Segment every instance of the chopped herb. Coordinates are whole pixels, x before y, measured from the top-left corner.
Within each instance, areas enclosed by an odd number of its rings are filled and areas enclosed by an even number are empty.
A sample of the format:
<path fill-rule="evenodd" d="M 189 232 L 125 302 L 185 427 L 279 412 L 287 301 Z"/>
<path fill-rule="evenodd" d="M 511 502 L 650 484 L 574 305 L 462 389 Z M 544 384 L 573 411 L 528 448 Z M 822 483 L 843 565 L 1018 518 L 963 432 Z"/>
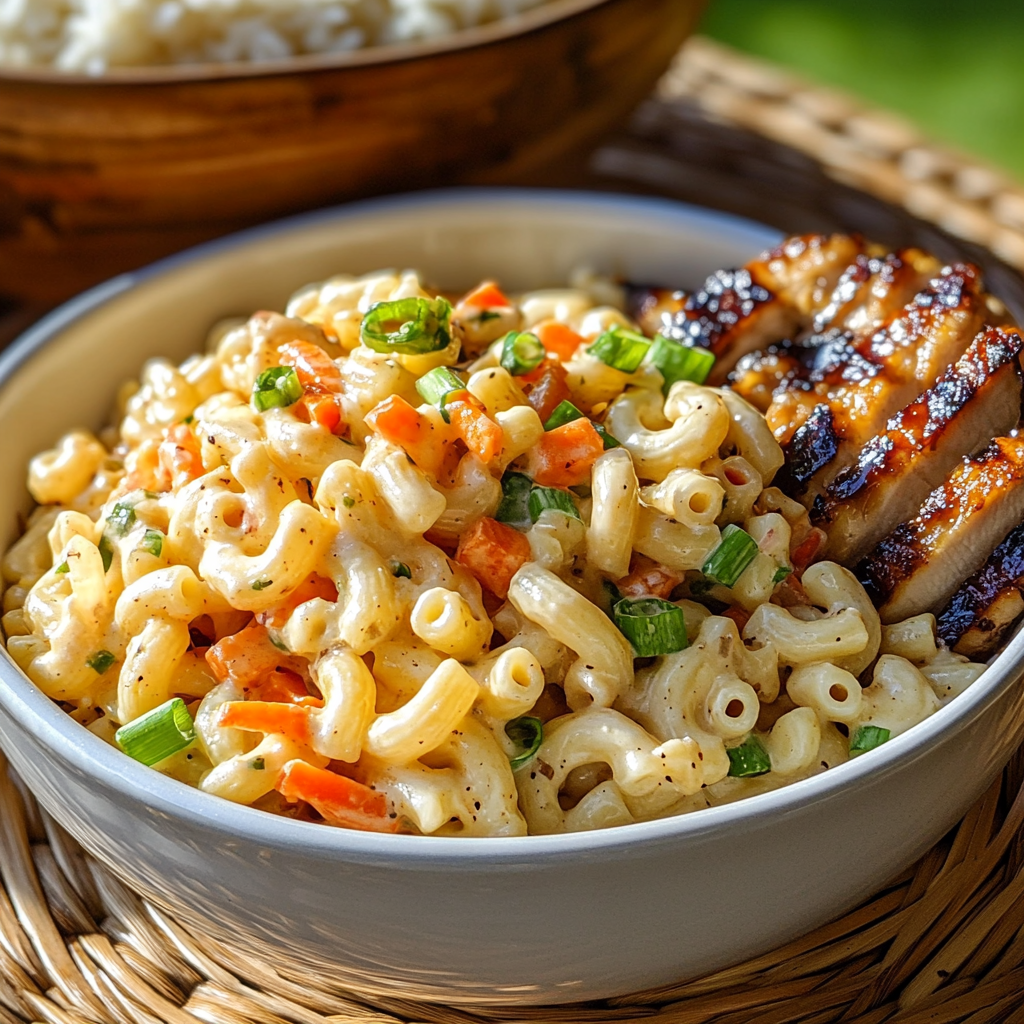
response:
<path fill-rule="evenodd" d="M 602 333 L 598 338 L 586 351 L 606 364 L 625 373 L 634 373 L 639 367 L 651 345 L 650 341 L 642 335 L 621 326 L 617 325 Z"/>
<path fill-rule="evenodd" d="M 706 577 L 727 587 L 732 587 L 754 559 L 758 552 L 757 544 L 747 532 L 731 523 L 722 530 L 720 543 L 711 553 L 705 561 L 701 570 Z"/>
<path fill-rule="evenodd" d="M 262 412 L 273 407 L 287 407 L 298 401 L 303 396 L 303 388 L 294 367 L 276 366 L 263 371 L 257 378 L 253 388 L 252 401 L 257 411 Z"/>
<path fill-rule="evenodd" d="M 117 502 L 107 520 L 116 536 L 125 536 L 136 522 L 136 515 L 133 503 L 123 502 Z"/>
<path fill-rule="evenodd" d="M 532 333 L 512 331 L 503 340 L 499 364 L 512 376 L 521 376 L 534 370 L 545 360 L 546 352 L 538 337 Z"/>
<path fill-rule="evenodd" d="M 594 429 L 602 439 L 604 450 L 608 450 L 616 447 L 621 446 L 621 442 L 608 432 L 603 424 L 593 423 Z"/>
<path fill-rule="evenodd" d="M 393 561 L 391 564 L 391 570 L 394 577 L 412 579 L 412 575 L 410 567 L 406 563 L 399 561 Z"/>
<path fill-rule="evenodd" d="M 636 598 L 623 598 L 615 603 L 612 610 L 612 616 L 616 625 L 629 641 L 637 657 L 650 657 L 677 652 L 689 646 L 682 609 L 668 601 L 657 597 Z"/>
<path fill-rule="evenodd" d="M 433 300 L 412 297 L 393 301 L 375 303 L 364 316 L 360 330 L 361 342 L 378 353 L 425 354 L 446 348 L 451 340 L 450 326 L 451 304 L 442 297 Z"/>
<path fill-rule="evenodd" d="M 788 577 L 793 571 L 790 567 L 780 567 L 775 572 L 772 579 L 773 584 L 778 584 Z"/>
<path fill-rule="evenodd" d="M 195 417 L 191 413 L 184 418 L 183 422 L 187 425 L 191 425 L 194 421 Z"/>
<path fill-rule="evenodd" d="M 854 734 L 850 742 L 849 749 L 851 757 L 873 749 L 888 741 L 891 736 L 890 730 L 885 728 L 871 725 L 862 725 Z"/>
<path fill-rule="evenodd" d="M 275 648 L 276 648 L 286 653 L 290 653 L 289 649 L 283 642 L 276 638 L 275 638 L 273 634 L 268 632 L 268 637 Z"/>
<path fill-rule="evenodd" d="M 100 650 L 93 654 L 86 660 L 86 664 L 96 672 L 101 675 L 108 670 L 114 663 L 117 660 L 114 654 L 106 650 Z"/>
<path fill-rule="evenodd" d="M 344 495 L 342 499 L 342 503 L 345 508 L 350 508 L 354 507 L 355 503 L 355 499 L 348 495 Z"/>
<path fill-rule="evenodd" d="M 506 735 L 511 739 L 516 746 L 518 751 L 510 760 L 510 766 L 514 772 L 526 764 L 535 756 L 543 741 L 543 722 L 538 718 L 530 716 L 522 716 L 506 723 L 505 728 Z"/>
<path fill-rule="evenodd" d="M 735 747 L 727 748 L 726 752 L 730 761 L 729 776 L 740 778 L 754 777 L 765 774 L 771 771 L 771 761 L 768 752 L 759 738 L 752 734 L 740 745 Z"/>
<path fill-rule="evenodd" d="M 98 549 L 101 555 L 104 572 L 109 571 L 113 560 L 114 550 L 110 540 L 105 530 L 101 537 L 98 545 Z"/>
<path fill-rule="evenodd" d="M 164 536 L 160 531 L 147 528 L 144 535 L 139 548 L 145 551 L 156 557 L 160 556 L 162 551 Z"/>
<path fill-rule="evenodd" d="M 584 418 L 584 414 L 571 401 L 563 400 L 552 412 L 543 426 L 545 431 L 549 431 L 579 419 Z"/>
<path fill-rule="evenodd" d="M 69 563 L 65 560 L 57 566 L 53 571 L 57 574 L 65 574 L 69 572 Z"/>
<path fill-rule="evenodd" d="M 252 770 L 261 771 L 265 770 L 266 766 L 264 757 L 255 757 L 250 763 Z"/>
<path fill-rule="evenodd" d="M 503 497 L 494 515 L 496 520 L 522 530 L 530 527 L 531 521 L 529 501 L 533 483 L 529 476 L 508 470 L 503 476 L 501 482 Z"/>
<path fill-rule="evenodd" d="M 531 522 L 536 523 L 543 511 L 550 510 L 556 511 L 581 521 L 581 516 L 571 495 L 566 491 L 555 488 L 541 487 L 534 487 L 530 493 L 528 506 Z"/>
<path fill-rule="evenodd" d="M 261 591 L 273 585 L 273 580 L 258 580 L 252 585 L 252 589 L 256 591 Z"/>
<path fill-rule="evenodd" d="M 474 319 L 481 323 L 484 323 L 492 320 L 501 318 L 501 314 L 490 310 L 484 310 L 477 315 Z"/>
<path fill-rule="evenodd" d="M 129 756 L 146 765 L 153 765 L 190 745 L 196 737 L 194 724 L 181 697 L 175 697 L 117 730 L 114 742 Z"/>

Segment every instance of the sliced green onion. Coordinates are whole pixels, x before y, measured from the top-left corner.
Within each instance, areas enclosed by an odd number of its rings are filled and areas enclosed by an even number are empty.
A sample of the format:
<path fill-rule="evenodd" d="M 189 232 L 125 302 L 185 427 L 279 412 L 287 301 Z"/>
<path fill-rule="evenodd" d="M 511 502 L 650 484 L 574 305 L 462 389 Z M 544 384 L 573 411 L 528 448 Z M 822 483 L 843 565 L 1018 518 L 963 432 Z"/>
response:
<path fill-rule="evenodd" d="M 648 597 L 639 599 L 623 598 L 615 603 L 612 610 L 612 616 L 616 625 L 629 641 L 637 657 L 651 657 L 680 651 L 688 647 L 688 642 L 683 612 L 681 608 L 662 598 Z"/>
<path fill-rule="evenodd" d="M 510 759 L 510 765 L 513 771 L 518 770 L 531 760 L 537 752 L 543 741 L 543 722 L 538 718 L 530 716 L 522 716 L 506 723 L 505 728 L 506 735 L 514 742 L 520 751 Z"/>
<path fill-rule="evenodd" d="M 466 384 L 446 366 L 440 366 L 432 370 L 416 381 L 415 385 L 416 389 L 426 402 L 435 406 L 439 405 L 445 396 L 452 392 L 465 390 Z"/>
<path fill-rule="evenodd" d="M 890 730 L 885 728 L 871 725 L 863 725 L 857 729 L 850 742 L 849 750 L 852 757 L 878 747 L 889 740 L 891 736 Z"/>
<path fill-rule="evenodd" d="M 114 551 L 113 546 L 105 530 L 101 537 L 98 545 L 98 549 L 101 556 L 104 572 L 109 571 L 113 560 Z"/>
<path fill-rule="evenodd" d="M 608 432 L 603 424 L 595 423 L 593 425 L 595 430 L 602 439 L 604 450 L 608 450 L 616 447 L 621 446 L 621 442 Z"/>
<path fill-rule="evenodd" d="M 732 587 L 757 555 L 758 547 L 753 538 L 738 526 L 731 524 L 723 529 L 720 543 L 712 552 L 702 566 L 702 573 L 709 579 L 728 587 Z"/>
<path fill-rule="evenodd" d="M 523 474 L 514 472 L 505 472 L 501 481 L 503 496 L 494 517 L 498 521 L 512 526 L 518 529 L 527 529 L 531 524 L 529 501 L 533 483 L 529 477 Z"/>
<path fill-rule="evenodd" d="M 584 418 L 584 414 L 571 402 L 564 399 L 552 412 L 544 425 L 544 430 L 549 431 L 579 419 Z"/>
<path fill-rule="evenodd" d="M 162 551 L 164 536 L 159 530 L 147 529 L 140 544 L 140 548 L 145 551 L 156 557 L 160 556 Z"/>
<path fill-rule="evenodd" d="M 277 366 L 267 369 L 259 375 L 254 385 L 252 401 L 257 411 L 262 412 L 273 407 L 287 407 L 298 401 L 303 396 L 303 389 L 296 372 L 292 367 Z"/>
<path fill-rule="evenodd" d="M 55 574 L 65 574 L 69 572 L 69 565 L 66 560 L 56 566 L 54 570 Z"/>
<path fill-rule="evenodd" d="M 282 651 L 290 654 L 289 648 L 280 640 L 274 637 L 272 633 L 268 632 L 268 637 L 273 646 Z"/>
<path fill-rule="evenodd" d="M 663 392 L 667 394 L 673 383 L 682 380 L 690 381 L 702 385 L 707 379 L 715 362 L 715 357 L 709 350 L 697 347 L 684 345 L 661 335 L 657 335 L 650 349 L 650 362 L 660 370 L 664 379 Z"/>
<path fill-rule="evenodd" d="M 412 579 L 412 575 L 410 567 L 406 563 L 399 561 L 393 561 L 391 564 L 391 570 L 394 577 Z"/>
<path fill-rule="evenodd" d="M 762 775 L 771 771 L 771 762 L 770 757 L 762 741 L 756 736 L 752 734 L 740 745 L 726 750 L 730 763 L 728 775 L 732 777 L 743 778 Z"/>
<path fill-rule="evenodd" d="M 556 488 L 534 487 L 529 496 L 529 514 L 531 522 L 536 523 L 542 513 L 547 510 L 553 510 L 582 521 L 580 514 L 572 497 L 568 492 Z"/>
<path fill-rule="evenodd" d="M 602 606 L 608 616 L 612 617 L 612 610 L 617 603 L 622 599 L 621 593 L 617 587 L 612 581 L 606 579 L 602 581 L 602 592 L 604 599 Z"/>
<path fill-rule="evenodd" d="M 632 373 L 637 371 L 652 343 L 642 335 L 618 325 L 602 333 L 598 338 L 587 350 L 592 355 L 606 364 L 625 373 Z"/>
<path fill-rule="evenodd" d="M 790 567 L 779 567 L 773 575 L 772 582 L 774 584 L 778 584 L 788 577 L 793 571 Z"/>
<path fill-rule="evenodd" d="M 136 516 L 134 504 L 126 502 L 117 502 L 107 520 L 116 536 L 125 536 L 136 522 Z"/>
<path fill-rule="evenodd" d="M 273 581 L 268 579 L 266 580 L 258 580 L 252 584 L 252 589 L 256 591 L 261 591 L 273 585 Z"/>
<path fill-rule="evenodd" d="M 416 297 L 377 303 L 364 315 L 360 330 L 361 341 L 367 347 L 378 352 L 414 355 L 430 353 L 446 348 L 451 340 L 450 326 L 451 304 L 442 297 L 432 300 Z"/>
<path fill-rule="evenodd" d="M 500 360 L 500 364 L 511 376 L 520 376 L 528 373 L 537 368 L 546 357 L 546 351 L 536 335 L 526 332 L 510 332 L 503 340 Z"/>
<path fill-rule="evenodd" d="M 109 651 L 105 650 L 99 650 L 87 659 L 86 664 L 96 672 L 102 674 L 108 670 L 114 663 L 116 659 L 115 655 Z"/>
<path fill-rule="evenodd" d="M 115 734 L 115 742 L 121 750 L 134 759 L 146 765 L 153 765 L 190 745 L 196 738 L 194 724 L 181 698 L 175 697 L 117 730 Z"/>

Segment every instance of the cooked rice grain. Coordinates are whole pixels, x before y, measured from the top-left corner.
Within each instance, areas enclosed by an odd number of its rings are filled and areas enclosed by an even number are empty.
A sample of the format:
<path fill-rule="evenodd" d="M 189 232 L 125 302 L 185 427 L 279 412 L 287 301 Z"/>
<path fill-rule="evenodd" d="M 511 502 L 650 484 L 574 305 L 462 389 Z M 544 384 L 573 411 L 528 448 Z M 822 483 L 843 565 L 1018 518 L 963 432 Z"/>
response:
<path fill-rule="evenodd" d="M 342 52 L 369 46 L 433 38 L 526 11 L 546 0 L 0 0 L 0 65 L 21 67 L 50 66 L 66 71 L 99 74 L 112 67 L 218 62 L 269 61 L 301 54 Z"/>

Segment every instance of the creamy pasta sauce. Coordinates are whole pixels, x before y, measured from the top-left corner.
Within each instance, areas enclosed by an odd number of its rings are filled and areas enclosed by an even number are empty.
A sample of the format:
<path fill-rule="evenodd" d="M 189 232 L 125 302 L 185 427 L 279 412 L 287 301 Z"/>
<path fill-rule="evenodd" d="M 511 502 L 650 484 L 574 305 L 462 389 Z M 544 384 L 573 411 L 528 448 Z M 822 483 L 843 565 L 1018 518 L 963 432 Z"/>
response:
<path fill-rule="evenodd" d="M 692 811 L 813 776 L 910 728 L 965 688 L 984 669 L 937 646 L 930 614 L 885 627 L 850 571 L 813 558 L 819 541 L 803 507 L 770 485 L 783 457 L 761 414 L 730 391 L 705 387 L 705 354 L 638 335 L 613 284 L 581 276 L 577 287 L 508 298 L 489 282 L 451 304 L 410 273 L 335 278 L 295 295 L 285 315 L 265 312 L 213 331 L 207 353 L 175 365 L 154 359 L 122 393 L 117 424 L 99 435 L 75 430 L 31 462 L 28 485 L 39 506 L 4 560 L 7 649 L 32 681 L 85 727 L 168 775 L 234 802 L 343 827 L 443 835 L 504 836 L 595 829 Z"/>

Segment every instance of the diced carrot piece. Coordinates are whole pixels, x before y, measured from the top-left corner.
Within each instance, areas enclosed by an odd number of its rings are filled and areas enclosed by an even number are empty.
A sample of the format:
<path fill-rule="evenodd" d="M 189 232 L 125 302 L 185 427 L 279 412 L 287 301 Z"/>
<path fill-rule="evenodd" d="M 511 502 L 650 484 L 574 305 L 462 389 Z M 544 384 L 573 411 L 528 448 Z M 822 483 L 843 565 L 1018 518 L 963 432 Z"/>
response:
<path fill-rule="evenodd" d="M 511 307 L 511 303 L 494 281 L 485 281 L 462 297 L 456 305 L 460 307 L 473 307 L 477 309 L 506 308 Z"/>
<path fill-rule="evenodd" d="M 732 619 L 736 622 L 738 630 L 742 632 L 750 618 L 750 613 L 739 606 L 730 606 L 721 613 L 724 616 Z"/>
<path fill-rule="evenodd" d="M 159 445 L 159 460 L 161 473 L 168 482 L 170 487 L 175 489 L 202 475 L 205 471 L 201 457 L 199 443 L 189 426 L 183 422 L 174 425 L 165 431 L 165 440 Z"/>
<path fill-rule="evenodd" d="M 487 416 L 483 405 L 467 392 L 461 392 L 455 397 L 449 399 L 445 406 L 450 422 L 456 433 L 464 442 L 469 449 L 478 455 L 483 462 L 489 462 L 499 456 L 503 447 L 504 435 L 500 426 Z"/>
<path fill-rule="evenodd" d="M 328 770 L 317 768 L 302 760 L 293 760 L 285 764 L 275 787 L 288 801 L 302 800 L 311 805 L 329 824 L 358 830 L 380 832 L 397 832 L 400 822 L 388 816 L 386 795 L 356 781 Z"/>
<path fill-rule="evenodd" d="M 164 472 L 160 462 L 160 443 L 153 439 L 147 439 L 140 444 L 130 456 L 132 468 L 123 480 L 119 490 L 122 494 L 134 490 L 141 489 L 155 492 L 166 491 L 170 485 L 170 476 Z"/>
<path fill-rule="evenodd" d="M 289 667 L 293 661 L 287 653 L 274 646 L 265 627 L 253 621 L 239 632 L 224 637 L 206 651 L 206 661 L 218 682 L 230 678 L 242 687 L 255 684 L 278 667 Z"/>
<path fill-rule="evenodd" d="M 512 577 L 532 557 L 529 540 L 514 528 L 490 518 L 482 518 L 466 530 L 460 538 L 455 557 L 457 561 L 466 566 L 482 585 L 494 594 L 503 599 L 507 596 Z"/>
<path fill-rule="evenodd" d="M 793 548 L 791 555 L 791 560 L 797 572 L 802 572 L 814 559 L 827 540 L 827 535 L 820 528 L 811 528 L 807 536 Z"/>
<path fill-rule="evenodd" d="M 292 340 L 279 347 L 279 356 L 281 365 L 294 367 L 300 382 L 304 387 L 314 386 L 335 393 L 342 391 L 342 378 L 340 369 L 328 353 L 318 346 L 310 342 L 299 340 Z"/>
<path fill-rule="evenodd" d="M 257 622 L 272 628 L 281 628 L 298 606 L 319 597 L 332 603 L 337 601 L 338 595 L 337 587 L 331 579 L 312 572 L 288 595 L 283 603 L 270 610 L 257 614 Z"/>
<path fill-rule="evenodd" d="M 311 707 L 323 707 L 322 699 L 311 696 L 301 675 L 288 669 L 278 667 L 248 691 L 251 700 L 293 704 Z"/>
<path fill-rule="evenodd" d="M 322 426 L 328 431 L 334 434 L 340 434 L 344 425 L 340 403 L 337 395 L 315 390 L 312 386 L 307 389 L 296 405 L 296 415 L 302 420 Z"/>
<path fill-rule="evenodd" d="M 435 476 L 439 473 L 450 437 L 437 426 L 433 420 L 423 415 L 400 396 L 392 395 L 375 406 L 365 417 L 365 424 L 377 434 L 402 448 L 411 459 L 426 472 Z"/>
<path fill-rule="evenodd" d="M 571 394 L 567 384 L 567 372 L 556 360 L 546 359 L 538 368 L 525 375 L 515 378 L 526 394 L 528 403 L 536 410 L 542 422 L 546 421 L 553 411 L 561 402 L 570 398 Z"/>
<path fill-rule="evenodd" d="M 604 450 L 603 442 L 590 420 L 582 417 L 545 433 L 538 443 L 528 451 L 525 473 L 540 485 L 566 488 L 587 482 L 594 463 Z"/>
<path fill-rule="evenodd" d="M 538 337 L 546 351 L 564 362 L 570 359 L 585 339 L 565 324 L 556 320 L 544 320 L 532 327 L 532 332 Z"/>
<path fill-rule="evenodd" d="M 223 703 L 218 722 L 223 727 L 237 728 L 245 731 L 283 735 L 297 743 L 309 746 L 312 737 L 310 716 L 317 709 L 292 703 L 248 700 Z"/>
<path fill-rule="evenodd" d="M 629 574 L 616 582 L 616 587 L 622 596 L 635 598 L 649 596 L 655 596 L 665 599 L 669 597 L 672 591 L 684 578 L 684 573 L 666 567 L 643 555 L 634 555 Z"/>

